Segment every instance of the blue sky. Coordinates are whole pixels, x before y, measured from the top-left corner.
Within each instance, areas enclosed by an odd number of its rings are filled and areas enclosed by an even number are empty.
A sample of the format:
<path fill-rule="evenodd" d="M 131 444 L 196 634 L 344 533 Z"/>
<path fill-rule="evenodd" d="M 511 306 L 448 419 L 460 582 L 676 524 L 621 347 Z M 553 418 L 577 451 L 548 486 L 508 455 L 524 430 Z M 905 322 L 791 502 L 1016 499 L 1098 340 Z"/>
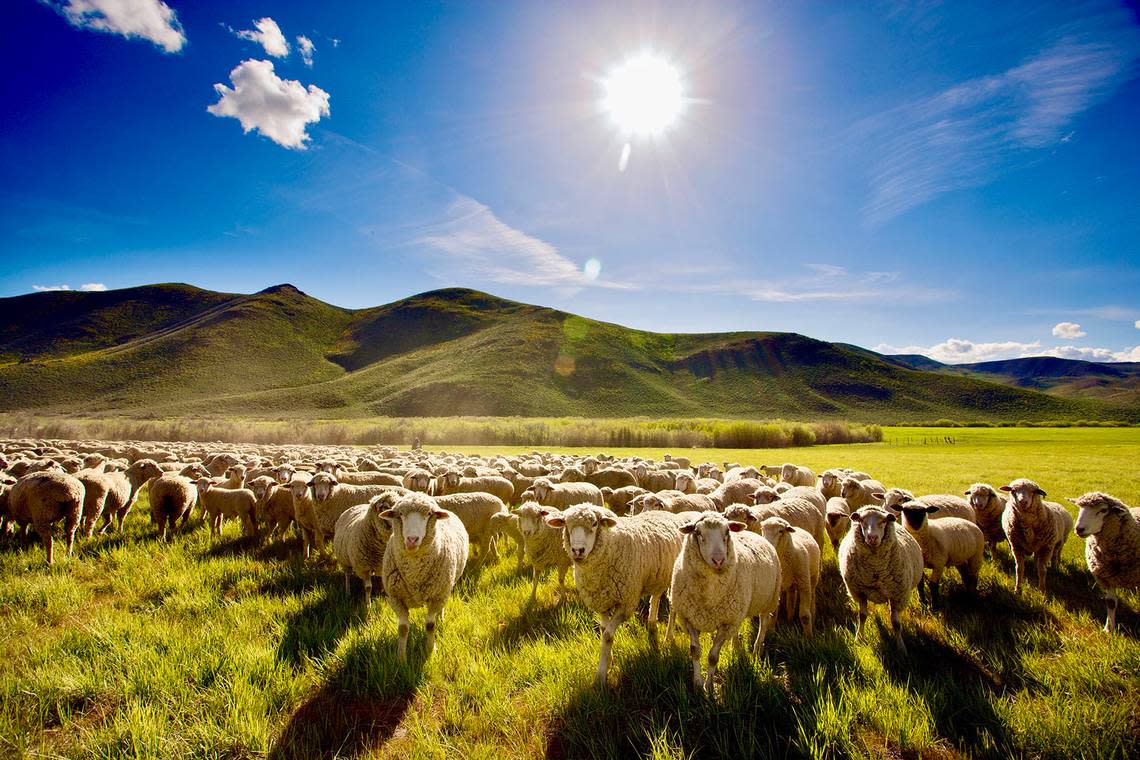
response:
<path fill-rule="evenodd" d="M 1049 353 L 1076 358 L 1140 360 L 1140 18 L 1134 8 L 1111 3 L 550 3 L 212 2 L 181 0 L 12 0 L 2 34 L 4 116 L 0 126 L 0 296 L 59 286 L 116 288 L 172 280 L 238 293 L 288 281 L 322 300 L 349 307 L 372 306 L 436 287 L 466 286 L 644 329 L 671 331 L 785 330 L 892 351 L 922 351 L 943 360 L 966 361 Z M 657 138 L 631 137 L 628 166 L 618 171 L 625 139 L 599 107 L 605 77 L 618 63 L 650 50 L 680 70 L 688 103 L 676 124 Z"/>

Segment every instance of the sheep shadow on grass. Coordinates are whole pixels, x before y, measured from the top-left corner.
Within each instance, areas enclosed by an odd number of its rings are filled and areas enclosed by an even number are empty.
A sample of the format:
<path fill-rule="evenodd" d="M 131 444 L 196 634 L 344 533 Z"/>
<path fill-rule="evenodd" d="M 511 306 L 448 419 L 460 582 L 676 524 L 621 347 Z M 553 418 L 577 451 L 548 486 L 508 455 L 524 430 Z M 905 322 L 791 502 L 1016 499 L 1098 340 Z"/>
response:
<path fill-rule="evenodd" d="M 1059 569 L 1050 569 L 1046 583 L 1047 588 L 1051 595 L 1070 611 L 1076 614 L 1083 612 L 1088 613 L 1099 626 L 1103 626 L 1107 616 L 1107 606 L 1104 600 L 1104 593 L 1097 585 L 1093 576 L 1083 565 L 1078 567 L 1063 561 Z M 1118 595 L 1116 618 L 1118 633 L 1134 639 L 1140 638 L 1140 616 L 1125 600 L 1124 595 Z"/>
<path fill-rule="evenodd" d="M 278 660 L 298 667 L 308 658 L 316 658 L 335 649 L 339 641 L 350 628 L 360 625 L 366 620 L 367 612 L 363 607 L 363 593 L 354 585 L 351 593 L 345 594 L 342 575 L 319 588 L 306 593 L 307 599 L 303 607 L 287 618 L 284 632 L 276 654 Z M 378 606 L 387 606 L 382 598 L 374 598 L 372 613 L 376 614 Z"/>
<path fill-rule="evenodd" d="M 371 754 L 400 732 L 399 727 L 414 699 L 416 690 L 423 679 L 424 658 L 421 638 L 413 637 L 409 644 L 409 662 L 402 664 L 397 661 L 394 640 L 362 639 L 343 652 L 338 664 L 319 689 L 301 704 L 292 714 L 267 755 L 272 760 L 309 760 L 313 758 L 351 758 Z"/>
<path fill-rule="evenodd" d="M 512 650 L 521 642 L 545 640 L 563 640 L 571 637 L 582 629 L 593 615 L 579 605 L 573 604 L 570 600 L 554 601 L 544 604 L 541 597 L 532 605 L 525 603 L 519 614 L 504 624 L 492 634 L 490 645 L 495 651 Z"/>

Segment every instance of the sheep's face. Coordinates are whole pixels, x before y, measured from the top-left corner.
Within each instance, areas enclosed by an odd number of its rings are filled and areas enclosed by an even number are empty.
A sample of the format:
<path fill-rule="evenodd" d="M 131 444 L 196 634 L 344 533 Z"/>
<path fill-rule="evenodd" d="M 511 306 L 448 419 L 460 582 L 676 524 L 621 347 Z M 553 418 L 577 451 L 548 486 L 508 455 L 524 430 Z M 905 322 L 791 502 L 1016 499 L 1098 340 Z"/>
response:
<path fill-rule="evenodd" d="M 314 500 L 319 502 L 327 500 L 332 494 L 338 482 L 333 476 L 325 472 L 317 472 L 309 482 L 309 486 L 312 491 Z"/>
<path fill-rule="evenodd" d="M 726 519 L 748 525 L 754 522 L 756 518 L 749 508 L 743 505 L 737 504 L 726 508 L 723 515 Z"/>
<path fill-rule="evenodd" d="M 795 480 L 798 474 L 798 468 L 792 464 L 785 464 L 781 466 L 780 475 L 781 480 L 785 482 L 791 482 Z"/>
<path fill-rule="evenodd" d="M 928 506 L 916 501 L 906 501 L 897 507 L 896 510 L 902 513 L 905 527 L 913 531 L 919 531 L 925 526 L 928 516 L 939 509 L 935 506 Z"/>
<path fill-rule="evenodd" d="M 769 487 L 761 487 L 747 497 L 750 503 L 754 505 L 764 505 L 772 503 L 778 500 L 780 496 L 778 492 L 774 489 Z"/>
<path fill-rule="evenodd" d="M 275 485 L 271 479 L 258 477 L 251 481 L 247 486 L 254 494 L 257 500 L 261 501 L 265 500 L 269 492 Z"/>
<path fill-rule="evenodd" d="M 531 487 L 537 500 L 541 502 L 541 501 L 545 500 L 552 487 L 551 483 L 544 478 L 535 481 Z"/>
<path fill-rule="evenodd" d="M 1035 482 L 1026 478 L 1019 478 L 1006 485 L 1001 487 L 1001 491 L 1010 493 L 1012 506 L 1017 510 L 1022 511 L 1030 509 L 1040 504 L 1042 498 L 1046 496 L 1046 492 Z"/>
<path fill-rule="evenodd" d="M 283 484 L 289 483 L 292 479 L 294 474 L 296 473 L 296 469 L 290 465 L 281 465 L 276 469 L 275 474 L 278 483 Z"/>
<path fill-rule="evenodd" d="M 294 498 L 299 499 L 304 498 L 308 493 L 309 489 L 309 485 L 307 480 L 303 478 L 295 478 L 289 482 L 289 488 Z"/>
<path fill-rule="evenodd" d="M 640 506 L 640 511 L 645 512 L 665 509 L 665 503 L 660 497 L 655 494 L 646 494 L 641 497 Z"/>
<path fill-rule="evenodd" d="M 903 504 L 914 499 L 913 493 L 900 488 L 891 488 L 886 493 L 883 500 L 883 508 L 890 510 L 899 511 L 899 505 Z"/>
<path fill-rule="evenodd" d="M 1101 492 L 1090 492 L 1076 498 L 1066 499 L 1080 508 L 1074 530 L 1077 536 L 1084 538 L 1095 535 L 1101 531 L 1105 519 L 1110 512 L 1117 511 L 1125 512 L 1127 508 L 1115 498 Z"/>
<path fill-rule="evenodd" d="M 225 474 L 226 479 L 241 481 L 244 477 L 246 469 L 243 465 L 235 465 L 226 469 Z"/>
<path fill-rule="evenodd" d="M 545 519 L 548 526 L 563 529 L 563 546 L 572 560 L 577 563 L 586 560 L 595 546 L 600 531 L 617 526 L 617 516 L 610 510 L 589 505 L 578 505 L 556 515 L 550 515 Z"/>
<path fill-rule="evenodd" d="M 588 476 L 594 474 L 598 469 L 598 461 L 591 459 L 587 459 L 582 462 L 581 469 Z"/>
<path fill-rule="evenodd" d="M 331 460 L 325 460 L 317 463 L 317 472 L 324 472 L 330 474 L 335 475 L 338 468 L 335 462 Z"/>
<path fill-rule="evenodd" d="M 838 477 L 834 472 L 824 472 L 821 477 L 821 486 L 824 491 L 833 491 L 837 494 L 839 484 Z"/>
<path fill-rule="evenodd" d="M 896 516 L 878 508 L 866 507 L 857 511 L 850 516 L 851 521 L 858 526 L 866 545 L 873 548 L 877 547 L 886 541 L 889 530 L 893 530 L 892 526 L 897 520 Z"/>
<path fill-rule="evenodd" d="M 761 535 L 774 547 L 779 549 L 782 543 L 786 543 L 790 540 L 790 536 L 794 529 L 785 519 L 778 517 L 769 517 L 761 523 Z"/>
<path fill-rule="evenodd" d="M 448 471 L 443 477 L 446 485 L 451 488 L 457 487 L 460 483 L 461 473 L 454 471 Z"/>
<path fill-rule="evenodd" d="M 427 491 L 430 485 L 430 475 L 425 471 L 423 471 L 410 478 L 410 483 L 412 490 L 423 492 Z"/>
<path fill-rule="evenodd" d="M 404 550 L 414 552 L 426 543 L 430 543 L 434 535 L 435 521 L 450 518 L 450 513 L 437 507 L 430 498 L 410 498 L 406 497 L 398 502 L 392 507 L 382 512 L 380 516 L 389 521 L 393 528 L 393 534 L 398 534 L 402 538 Z"/>
<path fill-rule="evenodd" d="M 990 503 L 997 495 L 993 488 L 987 484 L 980 484 L 973 484 L 964 494 L 968 502 L 975 510 L 979 515 L 987 510 Z"/>
<path fill-rule="evenodd" d="M 648 472 L 648 467 L 644 464 L 638 464 L 633 468 L 633 472 L 635 476 L 639 481 L 644 479 Z"/>
<path fill-rule="evenodd" d="M 545 525 L 545 518 L 555 512 L 551 509 L 542 507 L 533 503 L 525 503 L 515 511 L 519 521 L 519 529 L 524 537 L 531 537 L 539 533 Z"/>
<path fill-rule="evenodd" d="M 848 477 L 843 479 L 840 494 L 844 498 L 850 498 L 859 494 L 861 490 L 861 486 L 860 482 L 852 478 Z"/>
<path fill-rule="evenodd" d="M 715 572 L 722 573 L 731 565 L 735 555 L 731 534 L 745 530 L 747 526 L 741 522 L 728 520 L 724 516 L 714 513 L 707 513 L 699 519 L 680 528 L 681 533 L 687 536 L 686 541 L 694 542 L 702 559 Z"/>
<path fill-rule="evenodd" d="M 209 478 L 203 477 L 196 481 L 196 486 L 199 496 L 206 494 L 215 484 Z"/>
<path fill-rule="evenodd" d="M 164 472 L 155 460 L 145 460 L 140 460 L 131 465 L 128 471 L 128 475 L 132 475 L 141 481 L 158 477 Z"/>
<path fill-rule="evenodd" d="M 696 486 L 696 482 L 692 475 L 683 473 L 677 475 L 675 485 L 676 485 L 676 489 L 685 492 L 692 492 Z"/>

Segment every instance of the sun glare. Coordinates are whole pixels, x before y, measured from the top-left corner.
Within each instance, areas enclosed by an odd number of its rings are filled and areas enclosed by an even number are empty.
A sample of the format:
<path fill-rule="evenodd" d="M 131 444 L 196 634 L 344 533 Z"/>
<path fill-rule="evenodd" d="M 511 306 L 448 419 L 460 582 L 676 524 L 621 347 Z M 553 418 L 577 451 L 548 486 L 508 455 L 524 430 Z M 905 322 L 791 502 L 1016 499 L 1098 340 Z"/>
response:
<path fill-rule="evenodd" d="M 604 91 L 601 107 L 623 133 L 630 136 L 651 136 L 660 134 L 672 126 L 679 116 L 684 106 L 684 88 L 679 70 L 663 58 L 651 53 L 642 53 L 634 56 L 612 69 L 602 82 Z"/>

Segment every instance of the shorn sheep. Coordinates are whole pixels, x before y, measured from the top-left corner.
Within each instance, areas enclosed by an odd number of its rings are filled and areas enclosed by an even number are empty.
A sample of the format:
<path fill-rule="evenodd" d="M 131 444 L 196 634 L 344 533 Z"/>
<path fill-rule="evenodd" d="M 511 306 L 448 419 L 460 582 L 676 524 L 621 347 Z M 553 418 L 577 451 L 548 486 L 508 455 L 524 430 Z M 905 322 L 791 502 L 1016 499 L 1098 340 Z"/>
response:
<path fill-rule="evenodd" d="M 754 656 L 759 653 L 772 617 L 778 605 L 781 586 L 781 569 L 776 550 L 762 538 L 747 531 L 742 523 L 728 520 L 720 513 L 702 513 L 699 518 L 680 527 L 685 540 L 673 566 L 670 593 L 671 614 L 681 628 L 689 633 L 694 686 L 701 685 L 700 636 L 701 632 L 711 632 L 713 636 L 708 655 L 708 670 L 704 683 L 705 691 L 712 696 L 721 647 L 730 636 L 738 650 L 742 650 L 741 627 L 745 619 L 752 618 L 757 621 L 757 631 L 751 650 Z"/>
<path fill-rule="evenodd" d="M 56 470 L 28 474 L 22 477 L 11 488 L 8 495 L 10 512 L 22 535 L 26 535 L 29 524 L 39 537 L 46 551 L 48 565 L 54 563 L 54 536 L 56 523 L 63 521 L 63 535 L 69 556 L 73 550 L 75 534 L 81 517 L 85 493 L 83 484 L 75 477 Z"/>
<path fill-rule="evenodd" d="M 970 520 L 956 517 L 946 517 L 935 520 L 930 518 L 941 509 L 916 500 L 899 505 L 905 528 L 921 547 L 925 567 L 931 570 L 929 580 L 919 586 L 920 596 L 926 583 L 930 584 L 932 605 L 936 610 L 940 605 L 940 578 L 947 567 L 957 567 L 964 586 L 971 592 L 977 589 L 978 578 L 984 558 L 985 538 L 980 528 Z"/>
<path fill-rule="evenodd" d="M 813 633 L 816 589 L 821 572 L 821 555 L 820 546 L 808 532 L 793 526 L 780 517 L 769 517 L 760 524 L 760 535 L 774 547 L 778 556 L 781 570 L 781 593 L 787 620 L 798 618 L 805 634 L 810 637 Z"/>
<path fill-rule="evenodd" d="M 1140 588 L 1140 508 L 1130 508 L 1115 497 L 1101 492 L 1090 492 L 1071 500 L 1079 509 L 1075 530 L 1076 535 L 1086 540 L 1085 553 L 1087 565 L 1104 594 L 1107 611 L 1104 632 L 1112 632 L 1116 627 L 1116 613 L 1118 605 L 1117 589 Z"/>
<path fill-rule="evenodd" d="M 923 556 L 918 543 L 899 525 L 895 515 L 879 508 L 868 506 L 851 513 L 852 528 L 840 544 L 838 555 L 839 568 L 850 597 L 859 606 L 856 639 L 861 638 L 870 603 L 889 603 L 896 647 L 902 652 L 907 651 L 902 637 L 900 615 L 909 603 L 912 592 L 918 587 L 923 575 Z"/>
<path fill-rule="evenodd" d="M 1026 478 L 1019 478 L 1000 488 L 1010 494 L 1002 518 L 1002 525 L 1014 556 L 1015 564 L 1015 592 L 1020 593 L 1025 578 L 1026 568 L 1030 555 L 1034 556 L 1038 579 L 1038 587 L 1044 592 L 1048 565 L 1058 566 L 1063 545 L 1073 527 L 1073 520 L 1067 510 L 1059 504 L 1042 500 L 1048 494 L 1035 482 Z"/>
<path fill-rule="evenodd" d="M 556 513 L 553 508 L 541 506 L 531 501 L 523 504 L 515 510 L 520 531 L 523 536 L 526 554 L 532 568 L 532 585 L 530 599 L 530 605 L 535 602 L 539 578 L 548 568 L 556 569 L 558 580 L 558 597 L 563 599 L 565 592 L 565 577 L 572 564 L 569 554 L 562 547 L 562 531 L 547 524 L 545 518 Z"/>
<path fill-rule="evenodd" d="M 545 518 L 549 526 L 562 529 L 563 547 L 574 563 L 574 576 L 579 595 L 586 606 L 601 617 L 601 651 L 594 682 L 596 686 L 604 685 L 610 660 L 614 635 L 618 626 L 635 612 L 642 597 L 648 595 L 650 600 L 647 628 L 650 644 L 656 646 L 656 628 L 660 597 L 669 588 L 674 562 L 680 550 L 682 535 L 678 529 L 687 521 L 682 516 L 655 510 L 627 518 L 619 518 L 610 510 L 590 504 L 579 504 Z"/>
<path fill-rule="evenodd" d="M 398 619 L 398 640 L 397 653 L 400 661 L 406 661 L 410 610 L 426 606 L 425 628 L 427 656 L 434 651 L 436 622 L 466 566 L 469 539 L 461 521 L 448 511 L 440 509 L 432 497 L 416 492 L 402 494 L 394 505 L 381 514 L 391 524 L 393 532 L 385 550 L 382 568 L 382 581 L 388 600 Z"/>
<path fill-rule="evenodd" d="M 394 505 L 399 496 L 394 491 L 374 496 L 367 504 L 354 505 L 341 514 L 335 523 L 333 541 L 333 550 L 339 566 L 344 574 L 345 590 L 346 594 L 350 592 L 350 580 L 353 575 L 361 580 L 364 590 L 364 605 L 366 611 L 370 609 L 372 599 L 373 579 L 380 577 L 387 544 L 392 534 L 392 526 L 382 514 Z"/>

